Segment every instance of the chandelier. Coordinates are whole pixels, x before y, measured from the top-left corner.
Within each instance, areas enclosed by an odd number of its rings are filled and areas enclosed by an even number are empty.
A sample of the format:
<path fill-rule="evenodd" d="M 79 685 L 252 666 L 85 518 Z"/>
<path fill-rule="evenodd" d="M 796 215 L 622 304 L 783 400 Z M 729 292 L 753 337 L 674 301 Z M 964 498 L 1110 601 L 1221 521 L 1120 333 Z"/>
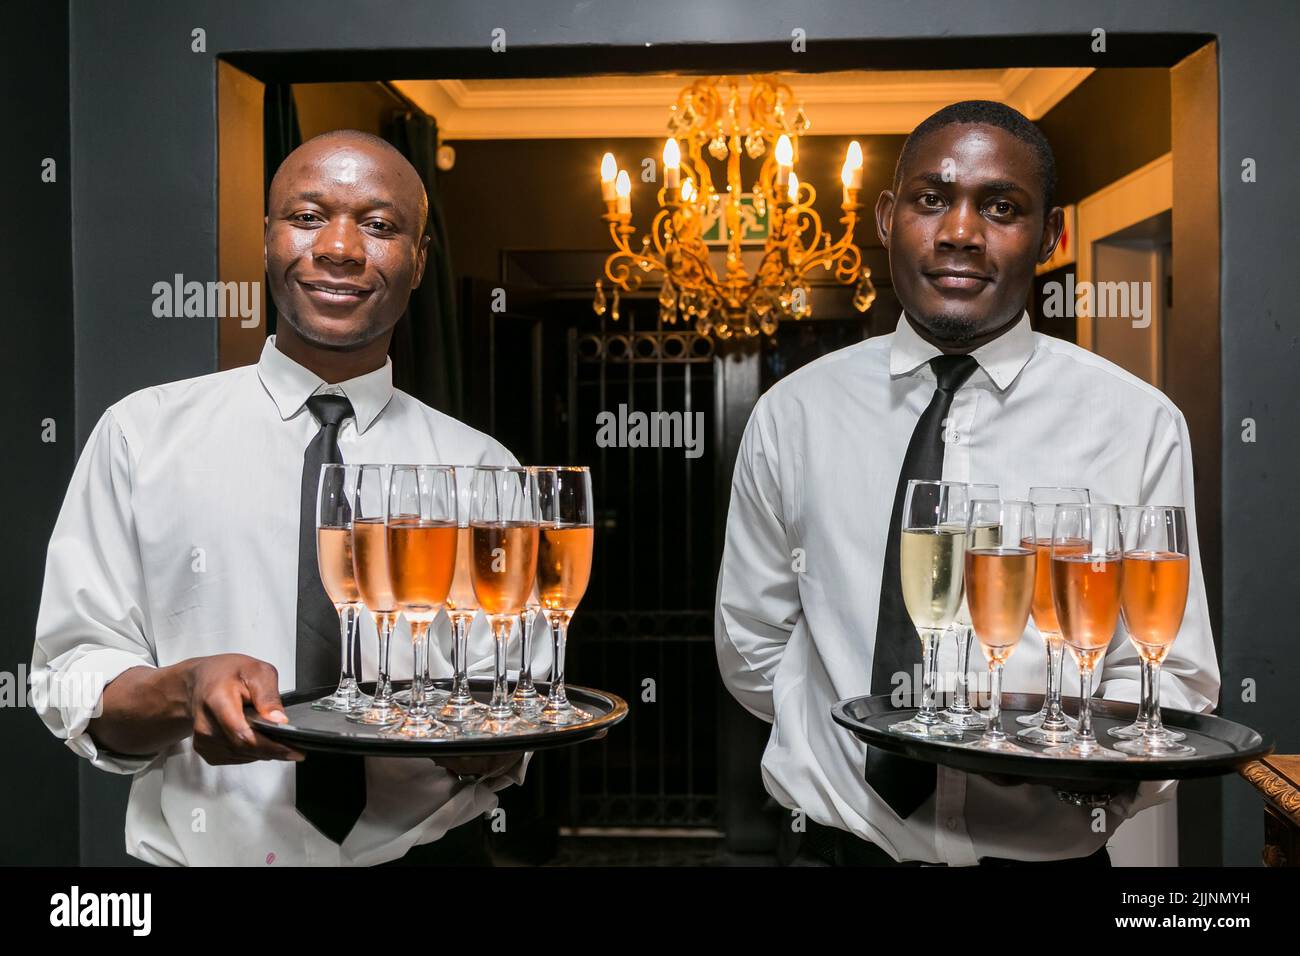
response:
<path fill-rule="evenodd" d="M 637 291 L 645 275 L 662 274 L 658 299 L 662 323 L 692 322 L 699 335 L 718 337 L 774 335 L 781 319 L 805 319 L 812 314 L 810 274 L 819 267 L 846 285 L 857 282 L 852 304 L 860 313 L 869 309 L 876 293 L 853 237 L 860 216 L 863 157 L 859 142 L 850 142 L 842 169 L 842 233 L 834 240 L 814 208 L 816 189 L 796 175 L 800 137 L 811 125 L 788 85 L 771 75 L 753 75 L 744 111 L 738 78 L 702 77 L 683 88 L 670 112 L 655 215 L 638 248 L 632 248 L 637 229 L 631 222 L 631 179 L 609 152 L 603 156 L 600 174 L 605 213 L 615 251 L 605 261 L 604 276 L 612 285 L 612 306 L 598 278 L 592 307 L 596 314 L 619 319 L 619 294 Z M 764 232 L 763 247 L 752 273 L 741 259 L 746 232 Z M 741 156 L 762 162 L 749 193 L 743 190 Z M 715 267 L 707 237 L 723 247 L 721 272 Z"/>

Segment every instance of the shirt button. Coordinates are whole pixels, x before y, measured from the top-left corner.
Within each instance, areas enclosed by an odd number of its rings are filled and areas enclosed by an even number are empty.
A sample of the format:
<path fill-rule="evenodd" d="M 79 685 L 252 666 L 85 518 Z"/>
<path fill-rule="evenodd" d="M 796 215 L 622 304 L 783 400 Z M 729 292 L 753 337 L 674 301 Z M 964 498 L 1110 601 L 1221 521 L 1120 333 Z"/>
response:
<path fill-rule="evenodd" d="M 954 817 L 950 817 L 946 819 L 946 824 L 947 829 L 951 831 L 955 831 L 958 825 L 958 821 Z"/>

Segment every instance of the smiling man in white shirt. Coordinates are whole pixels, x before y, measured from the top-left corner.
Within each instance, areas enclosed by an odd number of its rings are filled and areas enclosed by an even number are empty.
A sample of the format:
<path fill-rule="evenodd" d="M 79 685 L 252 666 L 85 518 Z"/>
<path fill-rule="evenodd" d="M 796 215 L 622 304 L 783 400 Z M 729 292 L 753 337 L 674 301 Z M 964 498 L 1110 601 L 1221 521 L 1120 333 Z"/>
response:
<path fill-rule="evenodd" d="M 484 863 L 485 848 L 457 828 L 496 808 L 495 790 L 524 778 L 524 754 L 481 761 L 349 758 L 359 800 L 333 839 L 295 808 L 313 760 L 255 733 L 243 716 L 246 705 L 283 722 L 279 692 L 294 687 L 303 652 L 304 597 L 324 600 L 300 522 L 319 466 L 308 455 L 328 438 L 344 462 L 517 463 L 500 443 L 394 389 L 388 342 L 426 266 L 428 202 L 417 172 L 392 146 L 369 134 L 343 130 L 318 136 L 289 154 L 271 185 L 265 240 L 267 276 L 282 322 L 255 365 L 144 389 L 107 410 L 83 450 L 51 540 L 33 655 L 32 693 L 38 712 L 54 734 L 98 768 L 134 775 L 125 828 L 127 852 L 158 865 L 326 865 L 383 863 L 446 837 Z M 395 641 L 394 677 L 410 676 L 410 658 Z M 315 652 L 338 675 L 338 639 Z M 362 642 L 366 671 L 376 673 L 375 641 Z M 102 697 L 74 693 L 87 684 L 104 687 Z M 535 669 L 549 668 L 549 649 L 540 647 Z"/>
<path fill-rule="evenodd" d="M 1144 784 L 1111 800 L 1102 829 L 1089 810 L 1061 802 L 1052 788 L 940 769 L 906 801 L 895 798 L 896 786 L 929 766 L 899 758 L 877 767 L 877 754 L 830 720 L 829 709 L 837 700 L 894 689 L 873 685 L 873 668 L 897 656 L 900 642 L 918 640 L 905 626 L 885 627 L 887 548 L 898 489 L 910 476 L 997 484 L 1005 497 L 1026 498 L 1030 486 L 1084 486 L 1098 503 L 1184 505 L 1191 544 L 1191 586 L 1181 632 L 1163 669 L 1162 703 L 1205 712 L 1217 702 L 1219 683 L 1196 537 L 1189 435 L 1182 414 L 1162 393 L 1093 353 L 1032 331 L 1025 310 L 1036 263 L 1047 260 L 1062 233 L 1062 210 L 1053 206 L 1054 160 L 1041 132 L 1021 114 L 998 103 L 971 101 L 944 108 L 916 128 L 902 149 L 892 189 L 882 193 L 876 208 L 877 232 L 889 252 L 892 282 L 904 310 L 895 332 L 834 352 L 788 376 L 759 398 L 738 452 L 717 594 L 715 646 L 723 680 L 741 705 L 773 725 L 760 770 L 766 789 L 784 807 L 805 813 L 809 829 L 794 862 L 813 864 L 903 862 L 960 865 L 1017 861 L 1109 865 L 1104 843 L 1119 823 L 1143 807 L 1171 798 L 1170 783 Z M 1098 696 L 1137 700 L 1139 659 L 1120 628 L 1098 673 Z M 1036 632 L 1026 636 L 1005 668 L 1005 690 L 1042 693 L 1046 648 Z M 924 415 L 943 406 L 939 474 L 904 475 Z M 940 674 L 958 670 L 954 641 L 945 640 L 939 654 Z"/>

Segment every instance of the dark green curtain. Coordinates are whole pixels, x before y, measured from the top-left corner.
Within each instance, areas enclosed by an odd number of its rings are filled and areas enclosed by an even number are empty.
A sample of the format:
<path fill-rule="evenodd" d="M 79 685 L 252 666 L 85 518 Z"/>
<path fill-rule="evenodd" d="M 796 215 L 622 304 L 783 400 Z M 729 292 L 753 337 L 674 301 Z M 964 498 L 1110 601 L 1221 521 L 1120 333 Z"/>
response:
<path fill-rule="evenodd" d="M 264 91 L 264 196 L 269 199 L 269 191 L 272 178 L 285 158 L 302 143 L 302 139 L 297 112 L 290 84 L 266 84 Z M 275 334 L 277 311 L 269 294 L 266 301 L 266 323 L 267 335 Z"/>
<path fill-rule="evenodd" d="M 390 352 L 394 367 L 394 384 L 432 407 L 459 418 L 462 411 L 462 374 L 460 333 L 456 310 L 454 280 L 446 227 L 440 201 L 436 163 L 437 127 L 435 119 L 419 111 L 395 111 L 384 136 L 411 162 L 423 180 L 429 199 L 428 233 L 430 237 L 427 263 L 421 286 L 413 292 L 407 312 L 396 326 Z"/>

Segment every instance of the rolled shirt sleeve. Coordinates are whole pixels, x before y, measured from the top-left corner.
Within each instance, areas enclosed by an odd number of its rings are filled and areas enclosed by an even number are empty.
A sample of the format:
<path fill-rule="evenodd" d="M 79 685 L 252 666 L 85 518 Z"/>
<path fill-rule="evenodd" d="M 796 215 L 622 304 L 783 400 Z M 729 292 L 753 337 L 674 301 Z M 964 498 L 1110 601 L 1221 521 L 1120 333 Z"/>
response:
<path fill-rule="evenodd" d="M 96 746 L 87 731 L 90 720 L 101 712 L 103 689 L 126 670 L 139 666 L 156 667 L 156 656 L 149 642 L 143 578 L 131 504 L 131 451 L 111 408 L 99 421 L 79 459 L 50 541 L 32 656 L 31 697 L 34 708 L 52 733 L 98 768 L 119 773 L 133 774 L 147 767 L 156 757 L 115 755 Z"/>
<path fill-rule="evenodd" d="M 770 723 L 774 720 L 773 681 L 786 645 L 803 609 L 782 507 L 780 464 L 771 436 L 774 430 L 765 399 L 760 397 L 743 434 L 735 466 L 715 605 L 715 648 L 722 679 L 730 693 L 751 713 Z"/>

